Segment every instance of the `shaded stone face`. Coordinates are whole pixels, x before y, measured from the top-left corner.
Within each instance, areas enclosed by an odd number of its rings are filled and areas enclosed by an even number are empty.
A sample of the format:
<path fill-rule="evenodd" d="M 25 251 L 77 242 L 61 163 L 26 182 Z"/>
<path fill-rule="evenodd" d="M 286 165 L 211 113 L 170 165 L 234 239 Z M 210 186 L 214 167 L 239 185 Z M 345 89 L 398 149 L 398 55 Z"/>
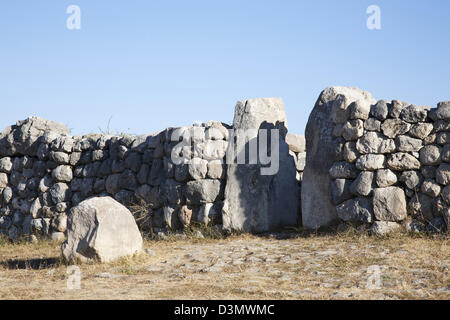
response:
<path fill-rule="evenodd" d="M 373 221 L 373 211 L 371 201 L 365 198 L 357 198 L 351 199 L 346 201 L 337 207 L 337 211 L 338 217 L 344 221 L 349 222 L 365 222 L 369 223 Z"/>
<path fill-rule="evenodd" d="M 350 191 L 350 185 L 352 184 L 352 180 L 344 179 L 336 179 L 331 181 L 330 192 L 331 196 L 331 200 L 333 204 L 337 205 L 341 203 L 346 200 L 350 199 L 353 197 L 351 192 Z"/>
<path fill-rule="evenodd" d="M 227 181 L 223 211 L 223 226 L 225 230 L 236 230 L 254 232 L 262 232 L 272 230 L 282 226 L 297 226 L 299 202 L 296 174 L 295 160 L 289 153 L 289 147 L 285 140 L 287 129 L 286 118 L 282 100 L 277 98 L 268 98 L 266 99 L 252 99 L 238 102 L 236 107 L 233 125 L 234 131 L 229 140 L 240 139 L 240 134 L 250 132 L 247 142 L 240 150 L 235 150 L 235 145 L 230 143 L 228 147 L 228 154 L 232 153 L 238 156 L 244 152 L 246 161 L 251 143 L 257 143 L 261 147 L 259 130 L 277 130 L 279 135 L 275 146 L 269 145 L 270 154 L 277 152 L 279 156 L 276 164 L 279 169 L 275 172 L 265 175 L 261 157 L 257 159 L 256 164 L 251 164 L 249 160 L 243 163 L 235 161 L 239 158 L 227 159 L 228 166 L 227 171 Z M 291 136 L 288 140 L 299 150 L 303 149 L 300 143 L 295 142 Z"/>

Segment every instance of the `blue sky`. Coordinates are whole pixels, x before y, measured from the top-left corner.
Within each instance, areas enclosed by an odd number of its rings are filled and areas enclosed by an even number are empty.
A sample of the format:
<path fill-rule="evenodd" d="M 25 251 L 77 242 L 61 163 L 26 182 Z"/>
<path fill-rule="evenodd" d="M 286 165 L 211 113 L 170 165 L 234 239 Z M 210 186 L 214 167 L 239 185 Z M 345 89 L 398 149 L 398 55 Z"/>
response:
<path fill-rule="evenodd" d="M 283 97 L 290 132 L 303 134 L 309 114 L 321 90 L 332 85 L 357 86 L 372 93 L 376 99 L 401 99 L 415 104 L 435 106 L 438 101 L 450 100 L 450 1 L 354 0 L 278 1 L 252 0 L 166 1 L 44 0 L 36 1 L 13 0 L 0 2 L 0 129 L 33 115 L 64 123 L 76 134 L 104 131 L 110 118 L 110 130 L 139 134 L 155 132 L 170 126 L 189 125 L 196 121 L 218 120 L 231 123 L 236 101 L 256 97 Z M 366 29 L 367 7 L 374 4 L 381 8 L 381 30 Z M 81 8 L 81 30 L 66 29 L 67 7 L 73 4 Z"/>

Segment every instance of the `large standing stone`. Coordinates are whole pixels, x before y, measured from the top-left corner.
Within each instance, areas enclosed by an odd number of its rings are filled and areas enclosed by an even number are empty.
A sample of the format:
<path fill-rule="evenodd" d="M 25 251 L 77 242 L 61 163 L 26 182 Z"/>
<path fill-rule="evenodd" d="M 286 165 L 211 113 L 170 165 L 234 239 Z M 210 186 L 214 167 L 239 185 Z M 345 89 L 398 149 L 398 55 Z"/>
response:
<path fill-rule="evenodd" d="M 68 239 L 62 246 L 62 254 L 67 261 L 81 260 L 82 261 L 92 261 L 109 262 L 128 255 L 132 255 L 141 250 L 143 241 L 141 235 L 134 219 L 130 211 L 125 207 L 110 197 L 96 197 L 83 201 L 75 207 L 71 209 L 68 219 L 67 232 Z"/>
<path fill-rule="evenodd" d="M 262 232 L 272 230 L 279 227 L 297 225 L 299 206 L 298 187 L 295 164 L 292 157 L 289 153 L 289 147 L 285 140 L 287 129 L 286 117 L 283 102 L 278 98 L 263 98 L 239 101 L 236 107 L 233 125 L 234 131 L 229 143 L 227 153 L 227 182 L 225 192 L 225 198 L 223 210 L 223 229 L 228 230 L 238 230 L 254 232 Z M 259 154 L 256 164 L 250 164 L 248 155 L 251 143 L 261 143 L 254 139 L 260 140 L 259 129 L 267 129 L 268 147 L 272 156 L 270 165 L 263 165 Z M 279 138 L 275 146 L 278 150 L 272 149 L 271 144 L 272 137 L 270 129 L 278 129 Z M 231 142 L 236 138 L 241 138 L 244 131 L 248 138 L 244 148 Z M 237 163 L 235 155 L 246 155 L 244 164 Z M 273 156 L 279 154 L 279 161 Z M 265 156 L 270 153 L 264 152 Z"/>
<path fill-rule="evenodd" d="M 302 189 L 302 218 L 304 227 L 312 229 L 322 226 L 330 225 L 333 221 L 337 220 L 337 213 L 335 205 L 332 203 L 330 195 L 331 178 L 329 174 L 329 171 L 334 162 L 338 161 L 335 151 L 335 142 L 332 134 L 334 127 L 334 121 L 338 118 L 335 114 L 345 115 L 346 110 L 351 103 L 357 101 L 361 103 L 371 105 L 376 103 L 376 100 L 368 93 L 356 88 L 338 87 L 331 87 L 324 90 L 319 97 L 313 110 L 309 117 L 305 133 L 306 141 L 306 166 L 303 174 Z M 336 101 L 340 101 L 339 108 L 333 106 Z"/>
<path fill-rule="evenodd" d="M 384 188 L 378 188 L 374 189 L 373 203 L 374 213 L 377 220 L 384 221 L 401 221 L 405 219 L 407 214 L 406 201 L 404 192 L 401 188 L 397 187 L 388 187 Z"/>

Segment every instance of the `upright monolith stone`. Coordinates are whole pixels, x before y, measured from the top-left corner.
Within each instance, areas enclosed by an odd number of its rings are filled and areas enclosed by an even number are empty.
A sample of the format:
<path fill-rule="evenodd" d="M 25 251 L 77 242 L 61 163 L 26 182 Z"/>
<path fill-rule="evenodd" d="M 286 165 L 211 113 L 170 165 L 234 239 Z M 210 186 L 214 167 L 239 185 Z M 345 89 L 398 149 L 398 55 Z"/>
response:
<path fill-rule="evenodd" d="M 296 170 L 293 157 L 289 153 L 289 147 L 285 140 L 287 129 L 286 117 L 283 102 L 278 98 L 262 98 L 238 101 L 235 111 L 233 130 L 227 152 L 226 160 L 228 165 L 223 214 L 223 228 L 228 231 L 263 232 L 275 229 L 284 226 L 296 226 L 299 208 L 298 185 L 296 178 Z M 252 149 L 259 151 L 252 153 Z"/>
<path fill-rule="evenodd" d="M 322 92 L 317 101 L 314 108 L 309 117 L 305 133 L 306 143 L 306 165 L 303 174 L 301 197 L 302 201 L 302 221 L 304 227 L 312 229 L 332 224 L 338 217 L 336 207 L 332 202 L 331 191 L 331 178 L 329 171 L 333 163 L 339 160 L 343 142 L 333 137 L 333 128 L 338 127 L 346 129 L 344 123 L 348 124 L 348 120 L 355 111 L 368 114 L 371 105 L 377 102 L 369 93 L 353 87 L 329 87 Z M 357 133 L 359 127 L 356 125 L 346 131 L 349 135 Z"/>

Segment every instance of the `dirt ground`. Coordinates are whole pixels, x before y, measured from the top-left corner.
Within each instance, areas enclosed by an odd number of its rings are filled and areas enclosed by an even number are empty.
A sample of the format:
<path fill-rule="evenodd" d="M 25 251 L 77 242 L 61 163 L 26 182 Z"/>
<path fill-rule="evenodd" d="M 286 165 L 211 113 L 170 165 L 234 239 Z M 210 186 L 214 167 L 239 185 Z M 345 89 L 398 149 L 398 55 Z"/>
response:
<path fill-rule="evenodd" d="M 279 239 L 275 236 L 258 237 L 246 235 L 232 236 L 222 239 L 173 238 L 163 241 L 145 240 L 143 253 L 109 264 L 84 264 L 69 266 L 60 259 L 60 243 L 45 241 L 37 243 L 0 241 L 0 299 L 321 299 L 450 299 L 450 253 L 448 237 L 413 236 L 392 236 L 388 238 L 378 238 L 350 233 L 335 235 L 292 235 L 286 239 Z"/>

